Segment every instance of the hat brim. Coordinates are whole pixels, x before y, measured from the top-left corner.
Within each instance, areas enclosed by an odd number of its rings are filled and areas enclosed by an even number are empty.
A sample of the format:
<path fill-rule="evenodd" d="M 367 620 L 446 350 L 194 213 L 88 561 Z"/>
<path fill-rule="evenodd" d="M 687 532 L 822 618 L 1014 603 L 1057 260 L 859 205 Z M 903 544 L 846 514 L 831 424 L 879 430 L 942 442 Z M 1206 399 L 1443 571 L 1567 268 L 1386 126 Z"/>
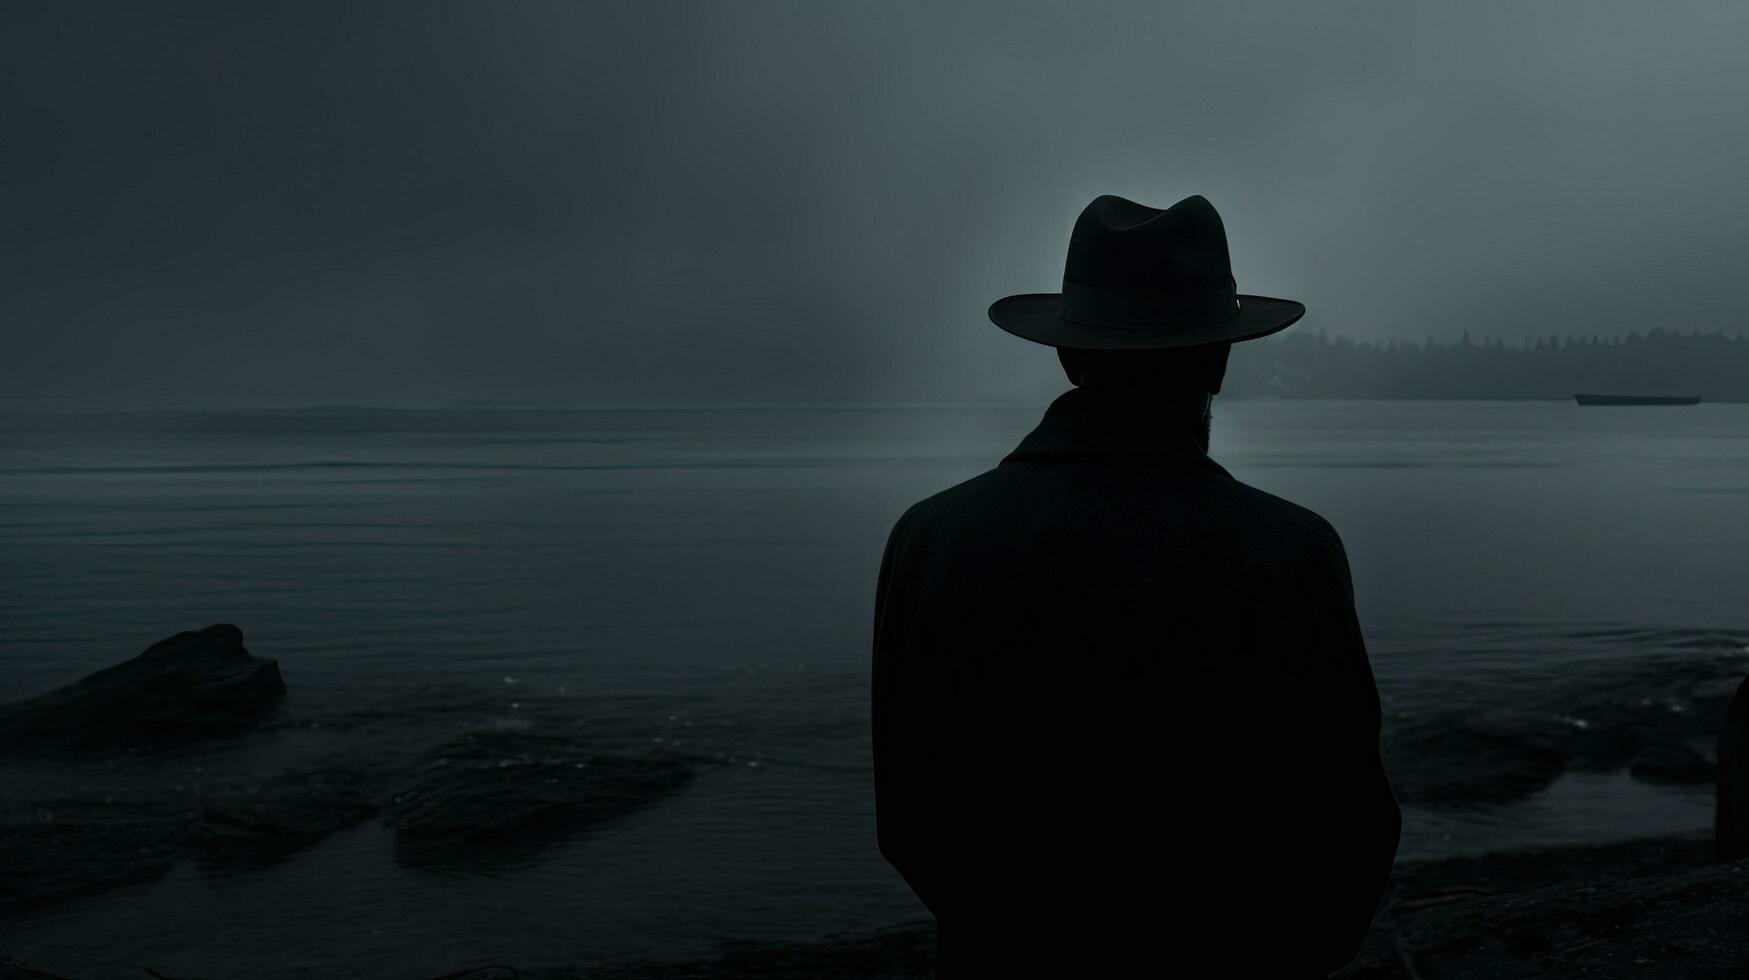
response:
<path fill-rule="evenodd" d="M 1059 317 L 1060 293 L 1042 294 L 1019 294 L 998 299 L 987 311 L 991 321 L 1009 333 L 1034 342 L 1059 347 L 1102 350 L 1175 348 L 1254 339 L 1280 331 L 1304 316 L 1305 306 L 1297 301 L 1244 294 L 1237 295 L 1239 311 L 1232 319 L 1193 327 L 1149 329 L 1088 325 Z"/>

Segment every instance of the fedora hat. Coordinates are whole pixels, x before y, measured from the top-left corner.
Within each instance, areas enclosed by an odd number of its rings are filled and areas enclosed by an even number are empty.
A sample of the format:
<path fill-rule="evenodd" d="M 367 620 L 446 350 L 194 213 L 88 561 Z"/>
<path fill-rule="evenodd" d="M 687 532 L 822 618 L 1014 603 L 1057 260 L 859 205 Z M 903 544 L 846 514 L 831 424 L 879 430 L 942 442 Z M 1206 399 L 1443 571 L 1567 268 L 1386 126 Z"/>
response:
<path fill-rule="evenodd" d="M 1223 224 L 1214 207 L 1201 195 L 1190 196 L 1166 209 L 1152 208 L 1118 196 L 1106 195 L 1094 199 L 1080 214 L 1071 233 L 1061 292 L 1010 295 L 992 303 L 987 314 L 997 326 L 1024 339 L 1059 347 L 1112 350 L 1172 348 L 1248 340 L 1279 331 L 1297 321 L 1306 310 L 1298 301 L 1236 293 Z"/>

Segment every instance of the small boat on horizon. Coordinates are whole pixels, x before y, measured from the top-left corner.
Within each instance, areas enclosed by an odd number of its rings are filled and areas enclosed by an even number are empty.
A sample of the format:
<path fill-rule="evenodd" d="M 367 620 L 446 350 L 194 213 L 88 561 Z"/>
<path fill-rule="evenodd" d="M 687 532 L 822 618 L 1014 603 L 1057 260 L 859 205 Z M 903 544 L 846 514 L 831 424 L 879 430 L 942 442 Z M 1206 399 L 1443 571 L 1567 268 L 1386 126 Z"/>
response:
<path fill-rule="evenodd" d="M 1595 394 L 1585 394 L 1581 393 L 1574 396 L 1578 405 L 1605 406 L 1655 405 L 1697 405 L 1702 400 L 1700 396 L 1654 396 Z"/>

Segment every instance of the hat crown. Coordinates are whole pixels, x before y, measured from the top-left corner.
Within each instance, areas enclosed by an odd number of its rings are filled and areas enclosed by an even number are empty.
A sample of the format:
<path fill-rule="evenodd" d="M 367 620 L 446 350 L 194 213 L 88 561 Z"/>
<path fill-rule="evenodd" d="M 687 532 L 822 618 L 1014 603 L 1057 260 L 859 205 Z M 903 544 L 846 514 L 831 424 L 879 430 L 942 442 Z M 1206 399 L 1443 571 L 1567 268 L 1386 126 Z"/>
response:
<path fill-rule="evenodd" d="M 1201 195 L 1190 196 L 1165 209 L 1154 208 L 1114 195 L 1101 195 L 1085 207 L 1077 219 L 1072 232 L 1064 272 L 1065 318 L 1085 323 L 1113 326 L 1195 325 L 1231 318 L 1235 313 L 1236 284 L 1232 277 L 1224 226 L 1216 209 Z"/>
<path fill-rule="evenodd" d="M 1111 288 L 1164 288 L 1175 282 L 1202 287 L 1231 282 L 1230 260 L 1223 222 L 1211 203 L 1201 195 L 1190 196 L 1165 209 L 1154 208 L 1114 195 L 1102 195 L 1082 209 L 1072 232 L 1065 269 L 1065 281 Z"/>

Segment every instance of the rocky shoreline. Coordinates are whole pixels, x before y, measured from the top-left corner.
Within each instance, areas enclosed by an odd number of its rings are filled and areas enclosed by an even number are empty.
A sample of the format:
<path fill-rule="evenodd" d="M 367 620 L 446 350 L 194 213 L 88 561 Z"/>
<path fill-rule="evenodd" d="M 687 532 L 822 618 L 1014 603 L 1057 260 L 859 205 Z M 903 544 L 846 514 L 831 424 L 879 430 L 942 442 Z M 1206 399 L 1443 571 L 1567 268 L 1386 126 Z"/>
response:
<path fill-rule="evenodd" d="M 487 860 L 506 849 L 540 849 L 681 792 L 714 758 L 682 751 L 655 729 L 592 727 L 529 702 L 514 727 L 481 726 L 470 701 L 455 702 L 455 728 L 436 740 L 354 739 L 344 726 L 396 725 L 395 710 L 342 715 L 342 729 L 314 755 L 287 755 L 278 736 L 317 728 L 317 721 L 286 711 L 278 664 L 249 655 L 237 627 L 221 624 L 165 639 L 135 658 L 41 697 L 0 707 L 0 762 L 75 776 L 0 805 L 0 916 L 23 914 L 64 900 L 158 877 L 179 861 L 242 867 L 267 865 L 360 821 L 377 820 L 394 833 L 397 861 L 412 867 Z M 1496 719 L 1464 728 L 1400 725 L 1385 751 L 1417 757 L 1406 769 L 1406 796 L 1440 800 L 1458 789 L 1457 766 L 1486 773 L 1494 792 L 1524 793 L 1566 768 L 1631 767 L 1637 777 L 1693 784 L 1718 779 L 1719 833 L 1512 852 L 1398 865 L 1375 925 L 1344 978 L 1739 977 L 1749 972 L 1749 866 L 1742 766 L 1749 684 L 1722 685 L 1718 665 L 1695 659 L 1681 672 L 1632 679 L 1663 685 L 1662 701 L 1639 696 L 1633 683 L 1584 691 L 1585 725 L 1561 715 L 1533 724 Z M 710 959 L 627 963 L 607 968 L 527 965 L 496 973 L 459 971 L 454 977 L 600 978 L 775 977 L 913 978 L 932 975 L 935 925 L 925 918 L 873 932 L 799 944 L 732 944 Z M 0 961 L 0 980 L 62 980 L 49 965 Z M 99 771 L 106 796 L 80 790 Z M 244 744 L 273 749 L 237 762 Z M 368 755 L 347 747 L 360 740 L 374 746 Z"/>
<path fill-rule="evenodd" d="M 0 708 L 0 755 L 12 780 L 31 787 L 0 804 L 0 916 L 26 913 L 66 900 L 160 877 L 179 861 L 234 868 L 269 865 L 364 820 L 379 820 L 395 834 L 397 860 L 404 865 L 489 861 L 510 851 L 536 851 L 679 792 L 699 770 L 720 761 L 680 751 L 646 729 L 578 724 L 576 719 L 544 714 L 533 700 L 509 728 L 481 721 L 489 712 L 473 702 L 458 701 L 453 730 L 434 739 L 347 738 L 346 727 L 379 729 L 396 725 L 395 712 L 326 718 L 333 744 L 313 751 L 291 751 L 286 744 L 323 726 L 323 721 L 283 710 L 285 690 L 276 662 L 250 656 L 235 625 L 220 624 L 166 638 L 137 657 L 42 696 Z"/>
<path fill-rule="evenodd" d="M 1501 853 L 1398 866 L 1379 917 L 1357 958 L 1335 977 L 1352 980 L 1492 980 L 1510 977 L 1568 978 L 1633 977 L 1655 978 L 1741 977 L 1749 959 L 1749 860 L 1717 864 L 1710 836 L 1651 838 L 1606 845 Z M 712 960 L 636 964 L 584 973 L 526 971 L 528 977 L 588 977 L 594 980 L 651 980 L 836 977 L 864 980 L 919 980 L 932 976 L 934 925 L 922 921 L 874 933 L 802 946 L 740 947 Z M 1228 975 L 1246 976 L 1241 956 L 1226 960 Z M 1258 923 L 1258 937 L 1267 938 L 1268 924 Z"/>
<path fill-rule="evenodd" d="M 1749 963 L 1749 860 L 1716 863 L 1714 841 L 1701 837 L 1641 840 L 1611 845 L 1449 860 L 1400 870 L 1381 913 L 1356 960 L 1337 976 L 1369 980 L 1531 976 L 1672 978 L 1741 977 Z"/>
<path fill-rule="evenodd" d="M 1379 917 L 1354 963 L 1334 976 L 1348 980 L 1477 980 L 1513 977 L 1566 978 L 1633 977 L 1653 980 L 1743 976 L 1749 957 L 1749 859 L 1718 863 L 1710 836 L 1651 838 L 1606 845 L 1502 853 L 1398 866 Z M 727 945 L 716 958 L 639 962 L 594 969 L 519 964 L 499 972 L 458 970 L 455 977 L 520 977 L 529 980 L 681 980 L 688 978 L 801 980 L 826 976 L 851 980 L 923 980 L 933 975 L 935 926 L 923 919 L 867 934 L 830 937 L 812 944 Z M 49 964 L 0 963 L 0 980 L 72 980 L 44 970 Z M 1243 975 L 1243 958 L 1230 961 L 1234 975 Z M 1259 936 L 1267 935 L 1267 923 L 1258 923 Z"/>

